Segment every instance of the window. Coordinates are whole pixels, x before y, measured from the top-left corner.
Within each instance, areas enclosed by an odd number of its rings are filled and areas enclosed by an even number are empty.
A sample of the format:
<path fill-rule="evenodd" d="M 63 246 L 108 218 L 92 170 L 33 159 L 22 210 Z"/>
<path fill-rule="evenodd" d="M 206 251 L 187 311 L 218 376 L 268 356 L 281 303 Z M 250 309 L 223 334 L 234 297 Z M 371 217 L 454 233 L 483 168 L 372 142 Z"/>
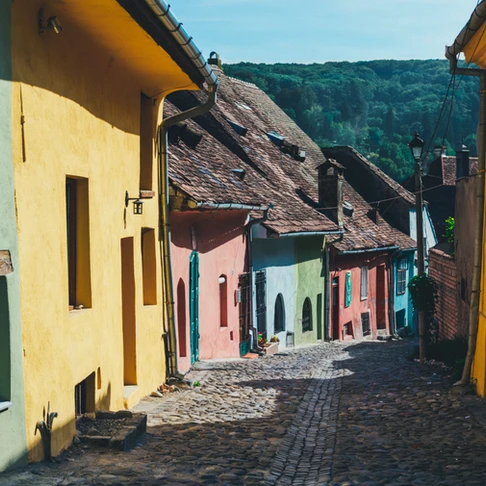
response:
<path fill-rule="evenodd" d="M 220 327 L 228 327 L 228 311 L 227 288 L 227 279 L 225 275 L 221 275 L 219 278 L 219 286 L 220 308 Z"/>
<path fill-rule="evenodd" d="M 302 332 L 305 332 L 312 331 L 312 311 L 310 298 L 307 297 L 304 302 L 303 306 L 302 315 Z"/>
<path fill-rule="evenodd" d="M 361 287 L 360 292 L 361 300 L 364 300 L 368 298 L 368 266 L 363 266 L 361 270 Z"/>
<path fill-rule="evenodd" d="M 88 180 L 80 178 L 66 178 L 66 215 L 67 237 L 68 275 L 68 285 L 69 309 L 80 308 L 87 308 L 91 307 L 90 251 L 89 226 L 89 207 Z"/>
<path fill-rule="evenodd" d="M 75 411 L 76 417 L 88 412 L 95 412 L 95 371 L 86 378 L 75 386 L 74 390 L 75 406 Z"/>
<path fill-rule="evenodd" d="M 408 264 L 407 260 L 404 258 L 399 261 L 399 262 L 397 270 L 397 294 L 400 295 L 404 294 L 406 290 L 407 276 Z"/>
<path fill-rule="evenodd" d="M 351 305 L 352 297 L 352 277 L 351 272 L 347 272 L 346 274 L 345 283 L 345 307 L 349 307 Z"/>
<path fill-rule="evenodd" d="M 141 239 L 143 287 L 143 299 L 144 305 L 153 305 L 157 304 L 156 272 L 156 253 L 155 230 L 150 228 L 142 228 Z"/>
<path fill-rule="evenodd" d="M 152 188 L 153 152 L 153 137 L 152 114 L 153 104 L 151 98 L 141 93 L 140 106 L 140 189 L 151 190 Z"/>
<path fill-rule="evenodd" d="M 371 335 L 370 316 L 369 312 L 367 312 L 361 314 L 362 334 L 363 337 Z"/>
<path fill-rule="evenodd" d="M 406 313 L 405 309 L 402 309 L 396 312 L 396 326 L 398 330 L 402 329 L 406 326 L 405 319 L 406 316 L 405 311 Z"/>
<path fill-rule="evenodd" d="M 274 332 L 277 333 L 285 331 L 285 313 L 284 302 L 282 294 L 278 294 L 275 302 L 274 321 Z"/>

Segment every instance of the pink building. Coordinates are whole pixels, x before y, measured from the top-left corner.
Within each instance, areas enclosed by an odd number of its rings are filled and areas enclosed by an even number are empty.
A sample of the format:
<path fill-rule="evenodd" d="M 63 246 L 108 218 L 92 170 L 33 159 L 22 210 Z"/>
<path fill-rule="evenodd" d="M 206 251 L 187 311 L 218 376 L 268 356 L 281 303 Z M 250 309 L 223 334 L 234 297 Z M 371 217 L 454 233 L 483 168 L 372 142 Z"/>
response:
<path fill-rule="evenodd" d="M 184 372 L 188 370 L 193 362 L 199 359 L 240 357 L 240 343 L 248 339 L 244 329 L 240 332 L 240 304 L 238 296 L 242 278 L 247 274 L 246 261 L 246 239 L 245 222 L 248 216 L 249 210 L 215 210 L 176 212 L 171 213 L 173 279 L 175 288 L 179 357 L 179 369 Z"/>

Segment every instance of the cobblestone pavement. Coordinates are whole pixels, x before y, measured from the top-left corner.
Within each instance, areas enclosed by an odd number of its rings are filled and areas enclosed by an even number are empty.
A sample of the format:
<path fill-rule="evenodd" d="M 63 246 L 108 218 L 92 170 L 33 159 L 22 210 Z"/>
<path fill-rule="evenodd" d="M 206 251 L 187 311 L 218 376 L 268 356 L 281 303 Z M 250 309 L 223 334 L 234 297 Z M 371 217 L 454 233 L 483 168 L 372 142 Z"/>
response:
<path fill-rule="evenodd" d="M 484 403 L 478 399 L 461 397 L 449 391 L 450 382 L 439 365 L 419 365 L 404 358 L 411 343 L 366 342 L 347 346 L 335 343 L 308 347 L 257 360 L 209 362 L 199 363 L 189 378 L 202 382 L 201 388 L 175 393 L 163 399 L 147 398 L 136 408 L 149 414 L 148 433 L 135 449 L 127 453 L 75 446 L 53 463 L 32 465 L 22 470 L 0 476 L 0 485 L 175 485 L 321 485 L 340 486 L 363 485 L 486 485 L 486 430 L 469 410 L 485 411 Z"/>

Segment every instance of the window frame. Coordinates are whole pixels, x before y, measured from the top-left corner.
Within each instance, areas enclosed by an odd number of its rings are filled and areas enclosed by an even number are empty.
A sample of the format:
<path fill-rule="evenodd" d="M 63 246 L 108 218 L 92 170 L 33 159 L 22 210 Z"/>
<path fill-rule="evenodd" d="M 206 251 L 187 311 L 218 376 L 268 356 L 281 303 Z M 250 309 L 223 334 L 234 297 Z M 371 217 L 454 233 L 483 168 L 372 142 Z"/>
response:
<path fill-rule="evenodd" d="M 409 267 L 408 262 L 406 258 L 402 258 L 398 263 L 397 270 L 396 295 L 402 295 L 406 293 L 406 284 L 407 280 L 408 268 Z"/>
<path fill-rule="evenodd" d="M 366 265 L 361 267 L 361 273 L 360 294 L 360 300 L 366 300 L 368 299 L 369 287 L 369 267 Z"/>

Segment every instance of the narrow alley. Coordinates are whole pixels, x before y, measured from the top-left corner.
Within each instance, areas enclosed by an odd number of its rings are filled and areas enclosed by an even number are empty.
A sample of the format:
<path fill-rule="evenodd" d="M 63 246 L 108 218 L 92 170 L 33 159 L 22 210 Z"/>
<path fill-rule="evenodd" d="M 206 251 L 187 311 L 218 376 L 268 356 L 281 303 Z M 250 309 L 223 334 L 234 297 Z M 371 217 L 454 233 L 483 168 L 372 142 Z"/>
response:
<path fill-rule="evenodd" d="M 424 485 L 486 485 L 486 441 L 485 424 L 486 408 L 479 398 L 459 395 L 450 391 L 450 378 L 439 364 L 421 365 L 406 358 L 412 347 L 411 341 L 391 342 L 370 341 L 351 345 L 334 343 L 300 348 L 257 360 L 239 360 L 200 362 L 188 377 L 201 385 L 163 398 L 146 398 L 135 408 L 148 414 L 148 432 L 135 449 L 127 453 L 101 449 L 89 449 L 79 443 L 51 463 L 40 463 L 0 476 L 0 485 L 193 485 L 216 484 L 239 485 Z"/>

